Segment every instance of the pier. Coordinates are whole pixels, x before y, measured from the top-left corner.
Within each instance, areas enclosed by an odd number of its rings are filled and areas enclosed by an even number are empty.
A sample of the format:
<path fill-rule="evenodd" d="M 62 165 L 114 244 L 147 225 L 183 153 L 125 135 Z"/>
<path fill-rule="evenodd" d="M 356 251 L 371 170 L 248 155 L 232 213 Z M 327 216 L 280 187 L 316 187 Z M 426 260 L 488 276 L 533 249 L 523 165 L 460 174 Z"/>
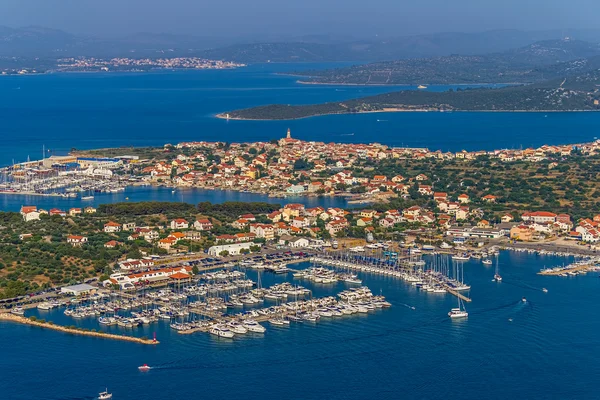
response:
<path fill-rule="evenodd" d="M 159 341 L 123 335 L 112 334 L 103 332 L 83 330 L 75 328 L 66 327 L 61 325 L 57 325 L 49 321 L 44 322 L 27 318 L 22 316 L 16 315 L 6 312 L 0 312 L 0 321 L 7 321 L 12 322 L 49 329 L 65 333 L 102 338 L 125 341 L 149 345 L 154 345 L 159 344 Z"/>
<path fill-rule="evenodd" d="M 406 254 L 402 255 L 395 252 L 386 251 L 387 255 L 363 256 L 355 254 L 346 254 L 342 252 L 331 253 L 332 252 L 311 258 L 311 262 L 343 269 L 347 269 L 386 275 L 393 277 L 399 278 L 419 287 L 424 286 L 428 289 L 434 287 L 433 291 L 437 293 L 442 292 L 447 292 L 457 297 L 466 302 L 471 302 L 471 299 L 460 292 L 471 288 L 456 279 L 450 279 L 448 276 L 432 270 L 424 270 L 425 262 L 419 258 Z M 456 275 L 461 275 L 457 270 Z"/>

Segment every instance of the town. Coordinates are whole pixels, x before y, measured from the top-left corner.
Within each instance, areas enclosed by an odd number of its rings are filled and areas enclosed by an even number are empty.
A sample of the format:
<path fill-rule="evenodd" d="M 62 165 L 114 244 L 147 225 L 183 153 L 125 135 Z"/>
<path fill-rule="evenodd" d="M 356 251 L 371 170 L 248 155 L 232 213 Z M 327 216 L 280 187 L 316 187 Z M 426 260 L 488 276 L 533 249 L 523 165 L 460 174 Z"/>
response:
<path fill-rule="evenodd" d="M 154 70 L 173 70 L 178 69 L 193 70 L 220 69 L 231 69 L 245 67 L 245 64 L 222 60 L 213 60 L 196 57 L 172 57 L 150 58 L 138 58 L 118 57 L 107 59 L 81 56 L 77 57 L 60 58 L 42 61 L 38 60 L 21 60 L 15 57 L 12 62 L 19 66 L 0 68 L 0 75 L 32 75 L 53 72 L 108 72 L 121 71 L 140 72 Z"/>

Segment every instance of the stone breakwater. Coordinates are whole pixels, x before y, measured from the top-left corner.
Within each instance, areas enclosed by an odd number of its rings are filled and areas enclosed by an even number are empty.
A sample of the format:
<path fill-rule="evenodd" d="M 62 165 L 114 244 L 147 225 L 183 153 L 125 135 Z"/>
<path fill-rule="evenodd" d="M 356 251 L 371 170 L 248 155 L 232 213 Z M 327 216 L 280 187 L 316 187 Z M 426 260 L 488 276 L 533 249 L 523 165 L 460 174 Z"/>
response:
<path fill-rule="evenodd" d="M 8 321 L 18 323 L 25 324 L 72 334 L 109 339 L 125 341 L 149 345 L 155 345 L 160 343 L 151 339 L 140 338 L 129 336 L 112 334 L 108 333 L 83 330 L 57 325 L 47 321 L 45 323 L 38 320 L 34 320 L 20 316 L 5 312 L 0 312 L 0 321 Z"/>

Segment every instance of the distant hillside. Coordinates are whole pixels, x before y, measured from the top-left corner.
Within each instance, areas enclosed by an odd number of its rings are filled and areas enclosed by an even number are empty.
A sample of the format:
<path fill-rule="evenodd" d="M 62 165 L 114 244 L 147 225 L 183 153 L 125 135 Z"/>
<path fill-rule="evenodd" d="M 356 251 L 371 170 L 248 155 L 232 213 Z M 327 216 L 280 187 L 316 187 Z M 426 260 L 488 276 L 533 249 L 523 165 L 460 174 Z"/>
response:
<path fill-rule="evenodd" d="M 571 69 L 578 64 L 573 64 L 574 60 L 580 60 L 600 55 L 600 44 L 574 40 L 552 40 L 539 42 L 519 48 L 496 53 L 481 55 L 452 55 L 443 57 L 425 58 L 381 62 L 329 70 L 299 72 L 298 75 L 308 76 L 301 81 L 313 83 L 369 84 L 374 85 L 389 84 L 447 84 L 470 83 L 532 83 L 572 74 Z"/>
<path fill-rule="evenodd" d="M 600 71 L 597 70 L 564 79 L 558 79 L 532 85 L 513 86 L 496 89 L 483 88 L 441 92 L 417 91 L 406 90 L 345 101 L 310 105 L 270 105 L 228 112 L 228 117 L 236 119 L 259 119 L 272 120 L 293 119 L 330 114 L 342 114 L 383 111 L 596 111 L 600 109 L 596 101 L 600 99 Z"/>
<path fill-rule="evenodd" d="M 0 25 L 0 57 L 20 57 L 29 58 L 79 56 L 108 57 L 128 56 L 133 57 L 143 57 L 167 54 L 174 56 L 184 55 L 197 56 L 203 51 L 211 47 L 229 45 L 233 41 L 224 39 L 153 33 L 142 33 L 109 39 L 97 37 L 76 35 L 59 30 L 33 26 L 20 28 L 11 28 Z"/>
<path fill-rule="evenodd" d="M 296 41 L 240 44 L 209 50 L 203 53 L 207 58 L 226 59 L 245 63 L 278 62 L 301 62 L 346 61 L 368 62 L 430 57 L 448 56 L 452 54 L 471 55 L 501 52 L 530 45 L 531 43 L 548 40 L 557 40 L 564 36 L 559 31 L 527 32 L 512 30 L 493 31 L 473 33 L 441 33 L 391 38 L 381 38 L 369 40 L 357 40 L 334 42 L 323 42 L 306 40 Z M 595 32 L 588 31 L 580 36 L 592 41 L 600 42 L 600 31 Z M 526 55 L 513 54 L 517 58 L 525 59 Z M 527 53 L 533 54 L 536 49 L 530 49 Z M 551 51 L 546 57 L 553 56 Z M 581 50 L 572 49 L 577 53 Z M 535 57 L 542 57 L 541 53 Z"/>

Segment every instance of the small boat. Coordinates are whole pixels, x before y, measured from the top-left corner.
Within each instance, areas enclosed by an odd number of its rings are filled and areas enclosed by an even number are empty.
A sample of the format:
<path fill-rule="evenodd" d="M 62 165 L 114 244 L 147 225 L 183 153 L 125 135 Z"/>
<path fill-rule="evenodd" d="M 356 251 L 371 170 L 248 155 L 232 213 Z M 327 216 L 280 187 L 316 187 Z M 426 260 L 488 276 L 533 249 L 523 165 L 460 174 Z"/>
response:
<path fill-rule="evenodd" d="M 485 265 L 492 265 L 492 261 L 488 259 L 486 259 L 481 262 Z"/>
<path fill-rule="evenodd" d="M 139 370 L 143 372 L 146 372 L 150 370 L 152 368 L 146 364 L 142 364 L 144 365 L 138 367 L 138 371 Z"/>
<path fill-rule="evenodd" d="M 542 290 L 544 293 L 548 293 L 548 289 L 546 288 L 542 288 Z"/>
<path fill-rule="evenodd" d="M 99 393 L 98 398 L 99 400 L 103 400 L 112 399 L 112 393 L 108 393 L 107 389 L 103 392 Z"/>
<path fill-rule="evenodd" d="M 522 297 L 522 302 L 525 302 L 523 303 L 527 302 L 526 298 L 524 297 Z"/>
<path fill-rule="evenodd" d="M 421 84 L 420 86 L 419 84 L 417 88 L 420 89 L 427 89 L 427 86 Z"/>
<path fill-rule="evenodd" d="M 289 325 L 290 321 L 279 318 L 272 318 L 274 319 L 270 319 L 269 322 L 274 325 L 280 326 Z"/>
<path fill-rule="evenodd" d="M 21 307 L 16 307 L 11 310 L 11 312 L 12 314 L 22 316 L 24 315 L 24 309 Z"/>
<path fill-rule="evenodd" d="M 448 314 L 449 317 L 453 319 L 464 318 L 468 317 L 468 313 L 464 307 L 464 304 L 460 298 L 458 298 L 458 308 L 452 308 L 450 312 Z"/>
<path fill-rule="evenodd" d="M 495 274 L 494 276 L 494 280 L 497 282 L 501 282 L 502 281 L 502 277 L 498 274 Z"/>

